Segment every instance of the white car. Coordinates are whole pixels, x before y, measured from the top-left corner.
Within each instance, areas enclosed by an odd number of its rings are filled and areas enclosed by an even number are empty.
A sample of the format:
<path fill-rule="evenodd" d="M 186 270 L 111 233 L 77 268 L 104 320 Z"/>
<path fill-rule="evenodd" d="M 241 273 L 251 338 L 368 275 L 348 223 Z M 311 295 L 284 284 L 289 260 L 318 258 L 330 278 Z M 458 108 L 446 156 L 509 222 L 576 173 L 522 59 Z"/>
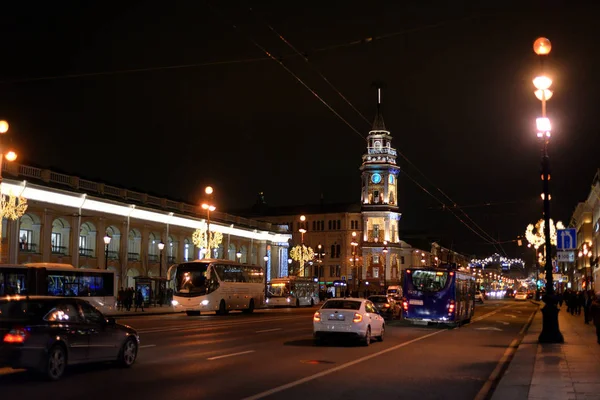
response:
<path fill-rule="evenodd" d="M 323 305 L 313 316 L 313 333 L 315 344 L 320 345 L 325 338 L 346 337 L 359 339 L 363 345 L 368 346 L 371 342 L 372 338 L 383 341 L 385 329 L 385 323 L 383 317 L 378 313 L 374 304 L 370 301 L 366 299 L 354 298 L 340 298 L 338 299 L 329 299 Z"/>
<path fill-rule="evenodd" d="M 475 301 L 482 303 L 484 303 L 484 297 L 482 292 L 480 291 L 476 291 L 475 296 Z"/>
<path fill-rule="evenodd" d="M 527 293 L 525 292 L 516 292 L 516 293 L 514 297 L 515 300 L 519 300 L 526 301 L 527 299 Z"/>

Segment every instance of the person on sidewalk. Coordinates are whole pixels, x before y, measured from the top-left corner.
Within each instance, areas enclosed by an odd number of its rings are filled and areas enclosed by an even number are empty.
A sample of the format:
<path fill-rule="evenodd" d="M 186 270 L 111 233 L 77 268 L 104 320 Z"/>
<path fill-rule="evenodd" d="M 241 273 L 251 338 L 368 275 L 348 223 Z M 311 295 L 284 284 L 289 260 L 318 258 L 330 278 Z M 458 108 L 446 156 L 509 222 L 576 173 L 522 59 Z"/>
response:
<path fill-rule="evenodd" d="M 595 296 L 594 295 L 592 291 L 593 290 L 586 290 L 583 294 L 583 301 L 584 323 L 588 324 L 591 319 L 590 317 L 591 305 Z"/>
<path fill-rule="evenodd" d="M 593 300 L 591 304 L 590 311 L 593 322 L 596 328 L 597 341 L 599 345 L 600 343 L 600 292 L 595 295 Z"/>
<path fill-rule="evenodd" d="M 135 307 L 134 312 L 137 312 L 138 307 L 140 307 L 142 312 L 144 312 L 144 298 L 141 289 L 138 289 L 137 293 L 135 295 Z"/>

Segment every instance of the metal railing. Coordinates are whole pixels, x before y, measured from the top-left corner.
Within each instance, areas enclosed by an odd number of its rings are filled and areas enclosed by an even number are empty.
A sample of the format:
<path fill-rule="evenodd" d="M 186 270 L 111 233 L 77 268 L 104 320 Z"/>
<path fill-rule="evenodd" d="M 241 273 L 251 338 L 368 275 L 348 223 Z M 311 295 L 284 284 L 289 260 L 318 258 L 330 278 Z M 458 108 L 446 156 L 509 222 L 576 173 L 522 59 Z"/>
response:
<path fill-rule="evenodd" d="M 79 255 L 85 257 L 93 257 L 94 255 L 94 249 L 80 248 L 79 249 Z"/>
<path fill-rule="evenodd" d="M 119 198 L 123 200 L 130 200 L 151 206 L 167 209 L 175 210 L 192 215 L 197 218 L 205 218 L 205 212 L 195 205 L 188 204 L 141 193 L 79 178 L 79 177 L 63 174 L 40 168 L 3 161 L 3 170 L 6 174 L 18 177 L 38 179 L 48 183 L 53 183 L 87 191 L 102 196 L 109 196 Z M 269 222 L 254 220 L 216 211 L 210 215 L 216 223 L 226 223 L 259 230 L 274 231 L 281 233 L 288 233 L 285 228 Z"/>

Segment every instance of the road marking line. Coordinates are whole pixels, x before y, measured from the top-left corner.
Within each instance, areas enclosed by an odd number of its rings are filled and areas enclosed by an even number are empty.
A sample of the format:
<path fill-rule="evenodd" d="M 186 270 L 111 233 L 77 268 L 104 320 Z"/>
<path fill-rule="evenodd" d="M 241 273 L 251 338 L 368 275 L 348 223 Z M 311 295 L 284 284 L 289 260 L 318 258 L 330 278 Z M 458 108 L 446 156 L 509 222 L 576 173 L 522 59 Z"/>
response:
<path fill-rule="evenodd" d="M 532 314 L 527 322 L 520 331 L 517 338 L 513 339 L 509 346 L 506 350 L 493 371 L 485 383 L 476 396 L 474 400 L 483 400 L 488 398 L 494 384 L 500 379 L 505 368 L 509 365 L 524 337 L 525 332 L 531 324 L 537 312 L 537 310 L 532 313 Z"/>
<path fill-rule="evenodd" d="M 142 329 L 138 329 L 138 333 L 141 334 L 160 333 L 181 330 L 189 330 L 201 328 L 203 329 L 208 328 L 212 328 L 231 327 L 239 325 L 245 325 L 266 322 L 289 320 L 304 318 L 307 316 L 295 316 L 293 317 L 271 318 L 263 320 L 241 321 L 233 321 L 225 323 L 211 323 L 188 325 L 174 326 Z"/>
<path fill-rule="evenodd" d="M 446 330 L 440 330 L 402 343 L 389 348 L 352 361 L 330 369 L 309 376 L 271 389 L 243 399 L 244 400 L 257 400 L 302 384 L 330 374 L 347 368 L 360 363 L 384 354 L 391 352 L 408 345 L 424 339 L 448 331 Z"/>
<path fill-rule="evenodd" d="M 269 329 L 256 331 L 256 333 L 262 333 L 278 331 L 282 330 L 282 328 L 272 328 L 274 329 Z"/>
<path fill-rule="evenodd" d="M 255 350 L 251 350 L 247 351 L 235 353 L 224 355 L 207 358 L 207 360 L 211 361 L 214 360 L 230 357 L 247 354 L 255 352 Z"/>
<path fill-rule="evenodd" d="M 143 348 L 156 347 L 156 344 L 148 344 L 150 345 L 145 345 L 139 346 L 139 348 Z"/>

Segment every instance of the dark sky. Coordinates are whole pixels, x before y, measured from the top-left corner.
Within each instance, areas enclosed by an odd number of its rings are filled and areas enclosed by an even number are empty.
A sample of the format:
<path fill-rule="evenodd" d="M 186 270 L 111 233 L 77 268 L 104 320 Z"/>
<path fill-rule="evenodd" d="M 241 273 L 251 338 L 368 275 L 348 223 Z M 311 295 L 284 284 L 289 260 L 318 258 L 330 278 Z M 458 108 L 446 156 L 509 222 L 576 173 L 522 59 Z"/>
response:
<path fill-rule="evenodd" d="M 597 18 L 600 8 L 566 6 L 561 2 L 531 2 L 531 7 L 475 8 L 468 2 L 452 2 L 452 8 L 434 2 L 362 1 L 281 2 L 152 1 L 102 2 L 14 2 L 1 5 L 0 116 L 11 123 L 10 139 L 19 151 L 21 162 L 195 203 L 206 183 L 215 186 L 219 210 L 250 206 L 262 190 L 270 206 L 316 203 L 322 194 L 326 203 L 359 201 L 360 163 L 366 144 L 362 138 L 337 117 L 277 62 L 270 60 L 253 42 L 269 50 L 365 137 L 371 127 L 322 80 L 322 74 L 370 121 L 374 117 L 376 97 L 372 82 L 384 81 L 383 113 L 395 145 L 414 165 L 399 157 L 400 167 L 432 194 L 451 205 L 442 190 L 491 236 L 500 241 L 512 240 L 541 216 L 540 150 L 535 133 L 535 119 L 541 111 L 531 81 L 540 69 L 531 44 L 537 36 L 547 36 L 554 46 L 545 68 L 554 80 L 554 96 L 547 105 L 555 132 L 550 146 L 554 217 L 567 222 L 578 201 L 585 200 L 598 165 L 597 98 L 599 60 L 596 39 L 600 34 Z M 404 230 L 424 230 L 453 242 L 456 249 L 484 257 L 495 251 L 407 177 L 401 175 L 399 192 Z M 308 63 L 269 30 L 270 25 L 310 59 Z M 523 256 L 523 250 L 510 243 L 503 245 L 509 256 Z M 459 210 L 461 218 L 477 229 Z M 113 71 L 143 70 L 126 74 Z"/>

